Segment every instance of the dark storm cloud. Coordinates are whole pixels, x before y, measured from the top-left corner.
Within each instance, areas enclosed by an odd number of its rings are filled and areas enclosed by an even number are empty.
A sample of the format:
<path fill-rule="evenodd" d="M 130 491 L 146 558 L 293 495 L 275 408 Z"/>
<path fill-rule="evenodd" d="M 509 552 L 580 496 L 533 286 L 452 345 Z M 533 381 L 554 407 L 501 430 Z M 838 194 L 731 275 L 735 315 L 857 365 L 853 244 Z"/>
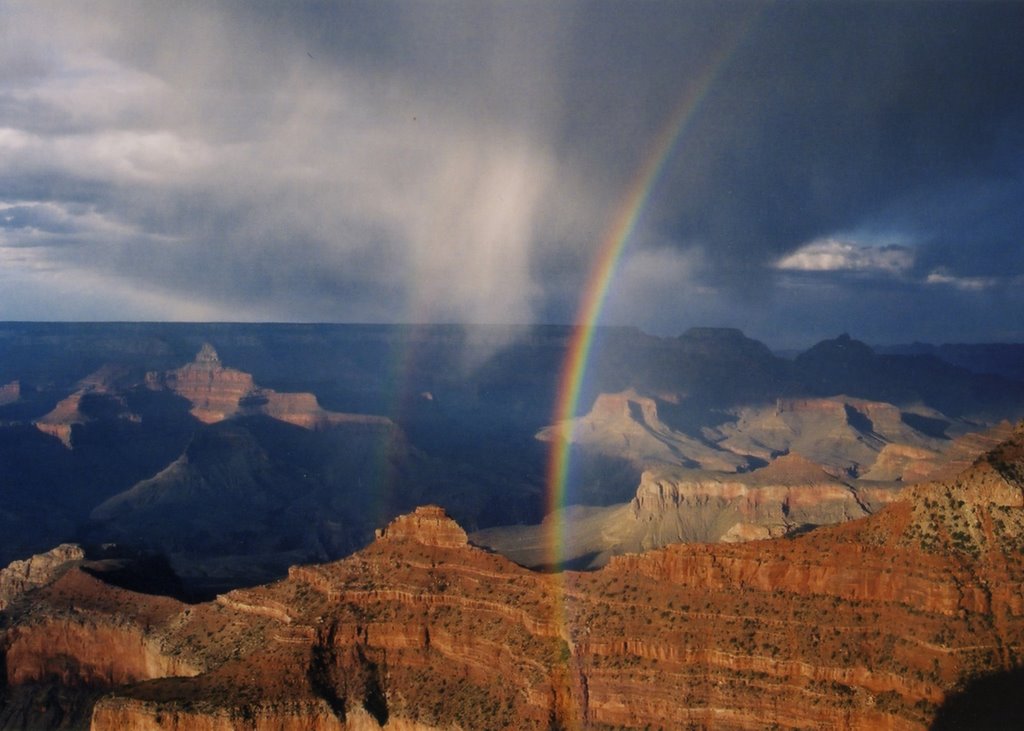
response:
<path fill-rule="evenodd" d="M 869 297 L 914 314 L 898 332 L 924 328 L 928 307 L 953 306 L 973 328 L 1020 275 L 1024 183 L 1024 7 L 1014 3 L 487 3 L 475 2 L 255 3 L 25 3 L 0 8 L 0 195 L 1 317 L 52 317 L 47 291 L 63 286 L 84 313 L 118 311 L 163 318 L 500 321 L 569 320 L 607 226 L 674 107 L 703 78 L 711 79 L 658 178 L 614 281 L 605 318 L 670 333 L 694 324 L 734 324 L 772 339 L 771 314 L 788 319 L 800 338 L 841 329 L 886 332 L 859 303 Z M 1020 299 L 1008 294 L 999 304 L 1019 318 Z"/>
<path fill-rule="evenodd" d="M 1021 26 L 1021 9 L 1010 5 L 789 3 L 766 9 L 711 95 L 706 110 L 685 141 L 698 150 L 690 157 L 685 142 L 674 171 L 681 196 L 672 187 L 663 194 L 668 216 L 682 234 L 707 238 L 719 244 L 711 252 L 727 260 L 737 252 L 760 261 L 780 255 L 806 240 L 868 224 L 896 200 L 941 193 L 950 180 L 996 176 L 1007 163 L 1002 154 L 1010 136 L 1020 139 L 1019 124 L 1024 98 L 1024 51 L 1016 39 Z M 905 225 L 926 227 L 927 221 L 910 220 Z"/>

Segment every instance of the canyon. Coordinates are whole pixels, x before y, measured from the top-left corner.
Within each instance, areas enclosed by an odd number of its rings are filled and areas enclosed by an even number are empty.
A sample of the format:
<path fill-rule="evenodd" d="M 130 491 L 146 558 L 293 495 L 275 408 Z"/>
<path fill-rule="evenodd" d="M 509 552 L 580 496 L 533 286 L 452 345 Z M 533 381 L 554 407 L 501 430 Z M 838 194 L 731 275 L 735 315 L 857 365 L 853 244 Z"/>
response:
<path fill-rule="evenodd" d="M 978 427 L 920 407 L 906 412 L 891 404 L 839 396 L 811 399 L 778 399 L 774 405 L 742 407 L 729 421 L 688 433 L 672 428 L 659 416 L 659 409 L 672 404 L 631 391 L 599 395 L 587 415 L 539 431 L 538 440 L 564 439 L 573 445 L 578 463 L 596 457 L 626 460 L 642 471 L 632 501 L 605 505 L 569 506 L 547 516 L 541 524 L 494 527 L 474 532 L 473 540 L 529 567 L 544 568 L 551 560 L 546 544 L 553 523 L 568 525 L 562 558 L 573 568 L 599 568 L 613 556 L 684 542 L 732 542 L 784 536 L 869 515 L 895 499 L 907 484 L 952 476 L 968 466 L 971 461 L 1010 436 L 1014 428 L 1005 421 L 985 431 L 970 431 Z"/>
<path fill-rule="evenodd" d="M 466 533 L 438 507 L 422 507 L 389 523 L 365 549 L 334 563 L 295 566 L 278 583 L 227 592 L 210 602 L 191 605 L 112 587 L 88 572 L 88 561 L 70 567 L 51 583 L 21 595 L 5 611 L 1 642 L 8 709 L 31 683 L 81 689 L 90 700 L 76 718 L 89 728 L 418 728 L 714 728 L 817 727 L 924 729 L 941 713 L 942 702 L 976 676 L 1018 668 L 1024 641 L 1024 426 L 949 481 L 917 483 L 871 516 L 790 538 L 727 544 L 679 544 L 643 553 L 616 556 L 597 572 L 536 573 L 468 543 Z"/>
<path fill-rule="evenodd" d="M 733 329 L 695 328 L 676 338 L 658 338 L 627 328 L 599 328 L 577 412 L 568 421 L 551 423 L 560 367 L 575 334 L 571 327 L 496 327 L 6 323 L 0 329 L 0 456 L 0 567 L 0 719 L 0 728 L 585 728 L 786 727 L 923 728 L 976 696 L 976 686 L 1018 678 L 1020 431 L 1010 424 L 1024 414 L 1024 387 L 1003 355 L 996 374 L 966 370 L 931 354 L 884 354 L 844 335 L 785 359 Z M 547 458 L 565 442 L 571 454 L 564 503 L 549 514 Z M 559 537 L 559 566 L 552 566 L 551 537 Z"/>
<path fill-rule="evenodd" d="M 788 361 L 734 329 L 695 328 L 676 338 L 656 338 L 628 328 L 600 329 L 578 416 L 564 423 L 550 423 L 559 367 L 573 334 L 572 328 L 427 327 L 367 326 L 10 323 L 0 328 L 0 382 L 7 383 L 0 409 L 0 563 L 21 559 L 64 542 L 125 544 L 164 554 L 198 596 L 283 576 L 290 564 L 339 558 L 369 543 L 375 527 L 421 503 L 440 503 L 480 541 L 528 565 L 540 565 L 548 454 L 558 440 L 572 442 L 566 510 L 556 518 L 574 523 L 571 566 L 601 566 L 611 555 L 682 541 L 742 540 L 787 534 L 872 512 L 903 487 L 986 448 L 968 440 L 1004 417 L 1024 414 L 1024 386 L 1001 377 L 964 371 L 927 355 L 880 355 L 848 336 L 826 341 Z"/>

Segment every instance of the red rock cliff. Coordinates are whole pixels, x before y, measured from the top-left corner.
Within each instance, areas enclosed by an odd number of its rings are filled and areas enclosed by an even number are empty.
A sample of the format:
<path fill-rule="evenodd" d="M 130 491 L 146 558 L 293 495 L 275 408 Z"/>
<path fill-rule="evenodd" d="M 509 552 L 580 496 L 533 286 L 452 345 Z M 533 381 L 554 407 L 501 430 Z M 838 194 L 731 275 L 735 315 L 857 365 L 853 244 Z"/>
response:
<path fill-rule="evenodd" d="M 111 647 L 125 648 L 138 637 L 168 665 L 153 661 L 146 672 L 178 675 L 113 689 L 93 710 L 93 728 L 291 728 L 304 717 L 312 728 L 568 728 L 785 728 L 924 729 L 950 691 L 977 674 L 1016 667 L 1024 656 L 1024 433 L 988 454 L 954 481 L 917 486 L 871 517 L 788 539 L 731 545 L 687 545 L 616 558 L 606 569 L 589 573 L 537 574 L 467 544 L 462 530 L 436 508 L 423 508 L 388 525 L 374 545 L 332 565 L 294 567 L 283 582 L 228 594 L 216 602 L 187 608 L 151 598 L 117 597 L 92 584 L 62 580 L 33 594 L 33 608 L 7 628 L 4 647 L 16 651 L 17 667 L 46 668 L 45 643 L 24 638 L 62 632 L 60 621 L 73 623 L 82 637 L 95 627 Z M 58 645 L 68 667 L 97 667 L 93 652 L 77 641 Z M 141 671 L 124 649 L 121 671 L 105 670 L 104 682 Z M 9 662 L 8 678 L 23 679 Z"/>

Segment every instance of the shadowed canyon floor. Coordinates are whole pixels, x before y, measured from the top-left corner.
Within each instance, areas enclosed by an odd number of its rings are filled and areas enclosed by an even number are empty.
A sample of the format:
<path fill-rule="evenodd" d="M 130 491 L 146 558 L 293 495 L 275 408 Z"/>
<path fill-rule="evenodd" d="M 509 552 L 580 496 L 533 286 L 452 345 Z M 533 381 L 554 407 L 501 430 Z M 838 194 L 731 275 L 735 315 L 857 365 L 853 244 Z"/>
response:
<path fill-rule="evenodd" d="M 15 597 L 3 616 L 4 724 L 13 728 L 36 717 L 38 693 L 64 698 L 68 721 L 98 730 L 132 728 L 498 729 L 517 728 L 804 728 L 921 729 L 936 719 L 945 700 L 981 675 L 1020 668 L 1024 636 L 1024 430 L 1019 430 L 951 480 L 917 484 L 870 517 L 791 538 L 734 544 L 680 545 L 616 558 L 594 573 L 537 574 L 467 543 L 466 533 L 439 508 L 425 507 L 393 521 L 368 548 L 336 563 L 293 567 L 285 580 L 192 605 L 115 588 L 97 578 L 73 555 L 53 582 Z"/>

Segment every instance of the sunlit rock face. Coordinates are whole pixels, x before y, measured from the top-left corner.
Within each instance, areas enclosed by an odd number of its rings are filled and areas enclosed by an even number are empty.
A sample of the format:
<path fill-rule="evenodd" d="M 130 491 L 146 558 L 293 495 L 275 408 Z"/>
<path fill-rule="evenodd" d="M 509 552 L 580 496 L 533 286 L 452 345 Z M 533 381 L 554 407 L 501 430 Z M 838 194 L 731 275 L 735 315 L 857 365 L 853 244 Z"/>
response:
<path fill-rule="evenodd" d="M 14 561 L 5 568 L 0 570 L 0 610 L 4 609 L 13 601 L 31 589 L 46 585 L 54 581 L 59 574 L 74 564 L 84 559 L 85 555 L 82 547 L 72 544 L 62 544 L 45 553 L 36 555 L 23 560 Z"/>
<path fill-rule="evenodd" d="M 640 395 L 631 389 L 621 393 L 599 395 L 587 415 L 548 427 L 537 433 L 537 438 L 543 441 L 565 440 L 586 451 L 627 460 L 640 469 L 655 463 L 673 464 L 688 467 L 733 472 L 750 464 L 744 455 L 716 448 L 703 440 L 673 429 L 660 418 L 658 404 L 654 398 Z"/>
<path fill-rule="evenodd" d="M 585 454 L 598 454 L 625 460 L 642 470 L 658 464 L 723 472 L 745 472 L 792 451 L 826 468 L 832 475 L 883 480 L 923 479 L 950 447 L 954 438 L 978 428 L 920 407 L 908 412 L 892 404 L 838 395 L 826 398 L 780 398 L 771 403 L 746 405 L 719 414 L 719 424 L 673 428 L 662 409 L 679 410 L 678 405 L 628 389 L 624 392 L 598 395 L 588 414 L 544 428 L 535 436 L 542 441 L 564 440 Z"/>
<path fill-rule="evenodd" d="M 214 348 L 207 342 L 199 352 L 194 361 L 174 370 L 162 374 L 154 373 L 147 374 L 147 383 L 153 388 L 166 388 L 188 400 L 192 405 L 191 414 L 204 423 L 212 423 L 226 419 L 238 412 L 240 401 L 256 387 L 250 374 L 223 366 Z"/>
<path fill-rule="evenodd" d="M 167 389 L 191 402 L 191 414 L 203 423 L 212 424 L 237 416 L 263 415 L 311 430 L 328 428 L 340 424 L 363 424 L 378 426 L 390 424 L 388 419 L 378 416 L 329 412 L 320 406 L 315 395 L 308 393 L 281 393 L 257 386 L 251 374 L 224 366 L 213 346 L 206 342 L 197 354 L 194 361 L 174 370 L 161 373 L 149 372 L 145 380 L 151 389 Z"/>
<path fill-rule="evenodd" d="M 395 519 L 367 549 L 336 563 L 292 567 L 285 581 L 229 593 L 209 603 L 190 606 L 111 588 L 75 569 L 25 598 L 2 634 L 9 696 L 22 684 L 41 679 L 108 689 L 91 707 L 92 728 L 299 728 L 511 728 L 704 727 L 927 728 L 947 696 L 965 680 L 1016 666 L 1024 644 L 1024 434 L 1020 430 L 951 481 L 917 485 L 870 517 L 791 538 L 733 544 L 680 545 L 613 558 L 606 568 L 588 573 L 537 574 L 467 543 L 463 530 L 435 506 Z M 783 467 L 797 474 L 814 468 L 796 460 Z"/>
<path fill-rule="evenodd" d="M 124 374 L 124 370 L 110 364 L 97 370 L 78 382 L 74 391 L 61 401 L 49 412 L 33 422 L 37 429 L 58 439 L 69 449 L 73 448 L 73 428 L 93 421 L 98 418 L 119 419 L 138 422 L 140 417 L 129 410 L 125 401 L 118 389 L 118 383 Z"/>
<path fill-rule="evenodd" d="M 412 540 L 426 545 L 453 548 L 466 546 L 468 542 L 467 534 L 460 526 L 448 517 L 444 510 L 436 506 L 423 506 L 415 509 L 412 513 L 397 518 L 386 527 L 377 532 L 377 540 L 388 541 Z"/>
<path fill-rule="evenodd" d="M 864 517 L 893 501 L 907 484 L 954 476 L 980 454 L 1011 435 L 1013 427 L 1006 421 L 985 432 L 968 433 L 975 426 L 919 405 L 902 409 L 892 404 L 844 396 L 824 398 L 779 398 L 768 404 L 750 405 L 718 413 L 719 423 L 698 428 L 681 420 L 677 405 L 660 397 L 643 396 L 631 390 L 598 396 L 588 414 L 542 429 L 536 437 L 544 441 L 563 440 L 572 445 L 575 470 L 581 473 L 594 455 L 629 462 L 636 471 L 632 500 L 627 503 L 620 487 L 612 497 L 585 486 L 574 495 L 575 504 L 556 511 L 541 524 L 499 526 L 475 532 L 472 539 L 528 567 L 543 567 L 553 559 L 546 542 L 554 524 L 561 525 L 561 560 L 576 568 L 602 567 L 611 556 L 683 542 L 734 542 L 772 538 Z M 585 479 L 598 485 L 607 475 L 593 469 Z"/>

